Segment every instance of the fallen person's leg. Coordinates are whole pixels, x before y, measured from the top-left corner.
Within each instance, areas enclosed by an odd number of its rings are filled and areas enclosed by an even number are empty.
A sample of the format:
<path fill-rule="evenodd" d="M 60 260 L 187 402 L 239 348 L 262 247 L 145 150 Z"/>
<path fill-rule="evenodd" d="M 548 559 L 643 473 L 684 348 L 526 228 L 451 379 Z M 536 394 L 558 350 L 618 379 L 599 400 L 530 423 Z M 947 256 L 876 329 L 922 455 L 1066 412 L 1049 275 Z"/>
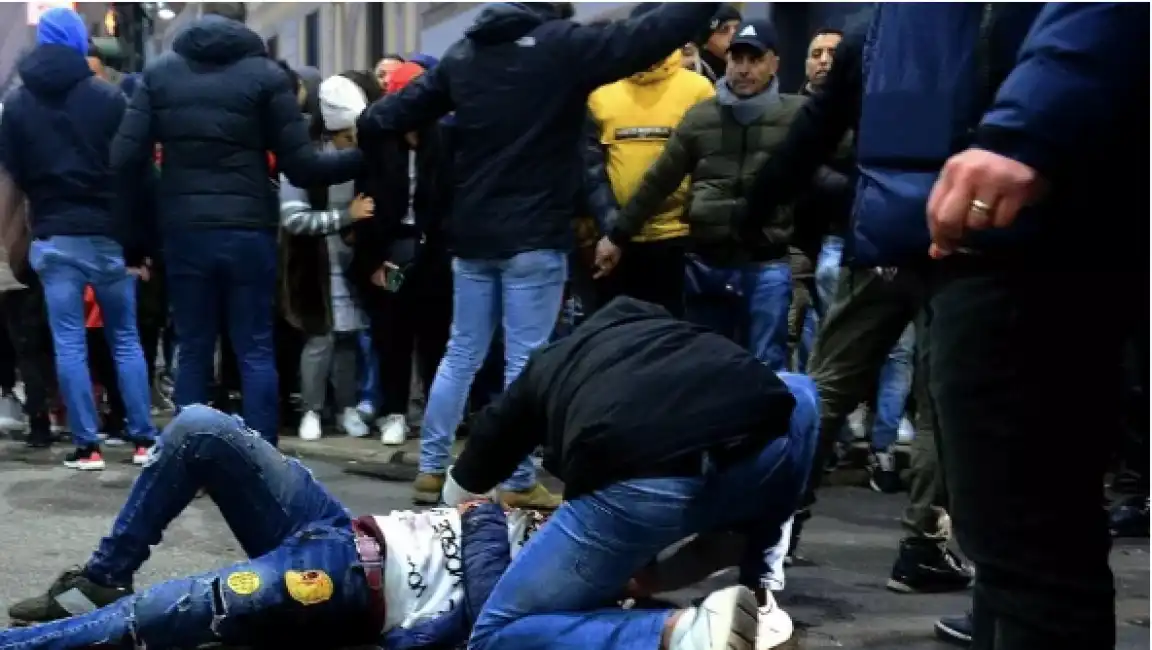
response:
<path fill-rule="evenodd" d="M 282 638 L 293 644 L 313 638 L 334 642 L 345 631 L 353 644 L 377 640 L 382 613 L 374 610 L 348 512 L 296 460 L 287 459 L 237 419 L 204 406 L 189 406 L 169 425 L 142 471 L 111 530 L 84 567 L 64 573 L 44 595 L 13 605 L 9 617 L 23 623 L 63 619 L 27 628 L 0 631 L 0 650 L 65 650 L 99 644 L 132 644 L 157 648 L 194 646 L 210 642 L 244 643 Z M 171 521 L 183 511 L 202 487 L 215 502 L 246 553 L 255 559 L 217 571 L 161 583 L 140 594 L 131 595 L 132 578 Z"/>
<path fill-rule="evenodd" d="M 470 650 L 627 650 L 631 648 L 674 650 L 738 650 L 769 647 L 755 642 L 759 609 L 769 607 L 768 591 L 762 582 L 767 575 L 766 552 L 776 543 L 803 490 L 814 451 L 818 413 L 814 384 L 804 376 L 783 376 L 796 400 L 788 435 L 769 441 L 756 456 L 721 467 L 706 467 L 696 475 L 679 476 L 622 481 L 565 503 L 524 549 L 501 578 L 475 624 L 470 643 Z M 699 607 L 666 611 L 603 609 L 623 591 L 626 582 L 663 549 L 693 534 L 736 527 L 749 536 L 748 548 L 740 563 L 740 586 L 713 593 Z"/>

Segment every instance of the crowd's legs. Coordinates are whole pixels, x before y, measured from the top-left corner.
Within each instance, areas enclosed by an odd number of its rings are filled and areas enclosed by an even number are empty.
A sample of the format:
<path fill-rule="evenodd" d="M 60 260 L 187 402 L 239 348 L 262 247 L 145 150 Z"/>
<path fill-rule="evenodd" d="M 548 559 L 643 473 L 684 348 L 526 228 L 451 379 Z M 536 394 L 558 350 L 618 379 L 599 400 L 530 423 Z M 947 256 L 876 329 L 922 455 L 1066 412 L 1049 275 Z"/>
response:
<path fill-rule="evenodd" d="M 380 384 L 379 424 L 383 441 L 388 444 L 402 444 L 408 436 L 407 416 L 411 394 L 413 370 L 425 389 L 432 385 L 439 364 L 448 345 L 449 330 L 452 320 L 452 281 L 451 260 L 445 252 L 425 251 L 405 276 L 405 282 L 397 292 L 376 291 L 372 323 L 378 326 L 374 334 Z"/>
<path fill-rule="evenodd" d="M 95 451 L 99 448 L 98 426 L 89 371 L 83 297 L 86 286 L 91 285 L 101 306 L 105 325 L 104 332 L 119 369 L 119 384 L 125 401 L 129 437 L 142 444 L 149 443 L 155 435 L 150 416 L 151 395 L 136 322 L 135 299 L 135 279 L 126 273 L 120 246 L 110 239 L 99 237 L 54 237 L 31 243 L 30 262 L 42 281 L 52 334 L 60 389 L 68 411 L 69 422 L 78 451 L 70 462 L 78 467 L 103 467 L 103 461 Z"/>
<path fill-rule="evenodd" d="M 52 438 L 49 415 L 51 391 L 56 382 L 52 335 L 48 323 L 44 292 L 40 281 L 35 273 L 27 273 L 20 278 L 27 288 L 5 293 L 3 297 L 5 316 L 15 355 L 15 363 L 24 386 L 24 411 L 28 419 L 29 433 L 27 441 L 30 446 L 39 447 L 51 444 Z"/>
<path fill-rule="evenodd" d="M 933 343 L 929 382 L 939 424 L 945 474 L 958 541 L 976 566 L 973 612 L 973 647 L 979 650 L 1110 648 L 1115 644 L 1115 592 L 1109 562 L 1110 540 L 1101 501 L 1106 467 L 1117 436 L 1122 395 L 1121 356 L 1125 332 L 1115 324 L 1126 321 L 1125 277 L 1081 267 L 1063 273 L 1052 268 L 961 257 L 944 264 L 929 303 L 929 327 Z M 1091 296 L 1120 309 L 1121 318 L 1099 318 L 1099 313 L 1068 303 L 1069 296 Z M 1071 363 L 1058 352 L 1063 341 L 1093 341 L 1092 351 Z"/>
<path fill-rule="evenodd" d="M 420 502 L 438 502 L 449 460 L 451 444 L 464 413 L 471 385 L 483 363 L 498 325 L 502 322 L 505 336 L 505 386 L 511 383 L 523 368 L 531 351 L 550 341 L 561 305 L 567 274 L 567 255 L 559 251 L 540 250 L 521 253 L 506 260 L 486 261 L 455 259 L 453 263 L 454 297 L 452 326 L 446 352 L 430 389 L 421 439 L 420 475 L 414 487 L 415 497 Z M 525 459 L 504 486 L 512 500 L 517 496 L 531 502 L 547 493 L 536 483 L 535 468 L 530 459 Z"/>
<path fill-rule="evenodd" d="M 179 339 L 179 373 L 176 380 L 175 399 L 178 408 L 195 403 L 207 403 L 222 310 L 227 317 L 229 338 L 235 350 L 241 377 L 244 420 L 273 444 L 278 438 L 279 405 L 277 401 L 279 390 L 274 339 L 274 299 L 276 295 L 278 256 L 275 232 L 228 230 L 204 230 L 173 233 L 166 247 L 170 298 Z"/>
<path fill-rule="evenodd" d="M 342 431 L 354 437 L 364 437 L 370 431 L 356 412 L 357 396 L 357 364 L 359 353 L 358 332 L 330 332 L 308 338 L 301 353 L 300 372 L 300 389 L 303 418 L 300 427 L 300 437 L 309 441 L 321 438 L 321 415 L 327 402 L 327 388 L 330 380 L 334 390 L 334 400 Z"/>

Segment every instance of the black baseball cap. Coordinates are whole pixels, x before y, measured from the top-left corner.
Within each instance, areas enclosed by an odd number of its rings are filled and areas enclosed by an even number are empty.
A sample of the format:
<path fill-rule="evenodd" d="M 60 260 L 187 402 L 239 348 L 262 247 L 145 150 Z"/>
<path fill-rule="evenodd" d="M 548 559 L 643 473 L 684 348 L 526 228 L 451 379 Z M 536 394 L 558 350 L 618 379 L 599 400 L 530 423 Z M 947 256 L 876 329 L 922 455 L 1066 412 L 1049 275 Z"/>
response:
<path fill-rule="evenodd" d="M 739 46 L 751 47 L 761 54 L 771 51 L 776 52 L 778 42 L 776 30 L 771 22 L 767 20 L 750 20 L 740 23 L 729 45 L 729 51 Z"/>

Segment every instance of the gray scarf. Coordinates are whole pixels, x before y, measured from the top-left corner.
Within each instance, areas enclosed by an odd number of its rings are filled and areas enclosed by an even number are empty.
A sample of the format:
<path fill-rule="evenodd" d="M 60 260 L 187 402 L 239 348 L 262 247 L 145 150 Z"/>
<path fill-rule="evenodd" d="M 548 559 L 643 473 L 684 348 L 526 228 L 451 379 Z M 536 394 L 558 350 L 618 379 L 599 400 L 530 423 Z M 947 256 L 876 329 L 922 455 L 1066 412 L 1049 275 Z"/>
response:
<path fill-rule="evenodd" d="M 716 86 L 717 99 L 721 105 L 729 106 L 737 122 L 743 126 L 748 126 L 760 118 L 771 109 L 781 104 L 778 79 L 774 77 L 765 89 L 755 95 L 744 97 L 737 96 L 731 89 L 726 78 L 720 80 Z"/>

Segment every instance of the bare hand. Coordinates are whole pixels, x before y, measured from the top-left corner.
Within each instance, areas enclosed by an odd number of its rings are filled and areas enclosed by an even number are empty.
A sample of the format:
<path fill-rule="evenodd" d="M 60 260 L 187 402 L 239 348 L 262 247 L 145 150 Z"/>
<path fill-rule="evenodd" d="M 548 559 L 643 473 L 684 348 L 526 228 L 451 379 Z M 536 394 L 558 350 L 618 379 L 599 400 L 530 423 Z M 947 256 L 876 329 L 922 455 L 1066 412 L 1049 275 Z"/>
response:
<path fill-rule="evenodd" d="M 370 197 L 360 193 L 349 205 L 349 212 L 353 219 L 357 221 L 370 218 L 374 215 L 374 200 Z"/>
<path fill-rule="evenodd" d="M 150 280 L 150 272 L 148 266 L 142 266 L 138 267 L 129 267 L 127 270 L 128 274 L 137 277 L 142 281 L 147 282 Z"/>
<path fill-rule="evenodd" d="M 611 273 L 619 263 L 622 255 L 622 250 L 606 237 L 604 237 L 597 243 L 594 264 L 595 268 L 593 278 L 599 279 Z"/>
<path fill-rule="evenodd" d="M 371 277 L 372 284 L 381 288 L 386 288 L 388 281 L 388 275 L 390 271 L 398 270 L 399 267 L 390 262 L 385 262 L 380 268 L 375 271 Z"/>
<path fill-rule="evenodd" d="M 951 254 L 960 246 L 968 232 L 995 228 L 1004 228 L 1013 224 L 1021 209 L 1037 200 L 1045 190 L 1045 183 L 1034 169 L 1017 161 L 983 149 L 972 148 L 953 156 L 944 166 L 933 188 L 927 204 L 927 214 L 932 240 L 929 252 L 932 257 L 938 259 Z"/>

